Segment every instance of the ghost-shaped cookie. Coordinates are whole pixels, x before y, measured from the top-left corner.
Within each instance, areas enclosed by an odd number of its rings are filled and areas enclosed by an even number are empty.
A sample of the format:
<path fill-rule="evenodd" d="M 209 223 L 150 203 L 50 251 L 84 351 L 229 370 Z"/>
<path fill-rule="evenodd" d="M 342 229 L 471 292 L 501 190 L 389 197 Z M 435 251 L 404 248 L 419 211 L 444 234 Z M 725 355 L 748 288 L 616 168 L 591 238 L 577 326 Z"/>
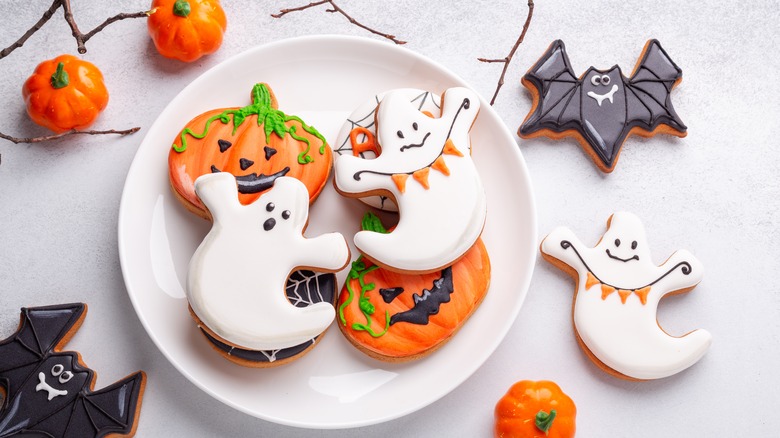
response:
<path fill-rule="evenodd" d="M 677 251 L 658 267 L 653 263 L 642 223 L 634 214 L 619 211 L 610 217 L 607 230 L 595 248 L 586 247 L 568 228 L 558 227 L 544 239 L 540 250 L 545 259 L 573 276 L 577 282 L 573 310 L 573 320 L 579 341 L 594 362 L 619 377 L 643 380 L 663 378 L 677 373 L 696 363 L 707 352 L 712 340 L 709 332 L 699 329 L 680 337 L 671 336 L 662 330 L 657 321 L 657 307 L 661 298 L 668 294 L 687 292 L 697 285 L 703 277 L 703 266 L 692 254 L 684 250 Z"/>
<path fill-rule="evenodd" d="M 211 214 L 213 221 L 212 228 L 192 257 L 187 280 L 187 297 L 194 316 L 214 335 L 231 345 L 252 350 L 269 350 L 285 348 L 303 343 L 322 333 L 331 323 L 335 315 L 333 305 L 323 302 L 300 308 L 290 303 L 285 294 L 286 281 L 290 273 L 300 268 L 311 268 L 319 271 L 334 272 L 343 268 L 349 262 L 349 248 L 340 233 L 331 233 L 312 238 L 304 238 L 303 232 L 308 220 L 309 197 L 306 187 L 297 179 L 286 177 L 277 178 L 272 189 L 250 205 L 239 203 L 236 179 L 228 173 L 215 173 L 199 177 L 195 183 L 196 192 Z"/>
<path fill-rule="evenodd" d="M 486 199 L 481 181 L 470 155 L 469 131 L 479 111 L 479 98 L 472 90 L 458 87 L 446 90 L 442 98 L 441 117 L 435 118 L 423 113 L 400 91 L 389 91 L 380 103 L 376 113 L 376 139 L 380 154 L 372 160 L 348 155 L 340 156 L 335 163 L 335 188 L 343 195 L 353 197 L 376 195 L 391 196 L 398 206 L 400 217 L 398 224 L 391 233 L 385 234 L 369 231 L 359 231 L 354 238 L 355 245 L 367 258 L 388 269 L 402 272 L 425 273 L 437 271 L 455 262 L 475 243 L 482 231 L 486 215 Z"/>

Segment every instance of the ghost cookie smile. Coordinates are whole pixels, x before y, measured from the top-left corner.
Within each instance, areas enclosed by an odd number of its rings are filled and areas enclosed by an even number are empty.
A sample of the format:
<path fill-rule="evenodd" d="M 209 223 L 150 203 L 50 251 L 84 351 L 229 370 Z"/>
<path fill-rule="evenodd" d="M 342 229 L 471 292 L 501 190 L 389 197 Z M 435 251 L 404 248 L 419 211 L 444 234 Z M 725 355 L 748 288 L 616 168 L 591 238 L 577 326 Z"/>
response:
<path fill-rule="evenodd" d="M 599 366 L 617 377 L 640 380 L 657 379 L 673 375 L 695 364 L 707 351 L 711 343 L 711 335 L 705 330 L 695 330 L 680 337 L 671 336 L 660 328 L 656 315 L 659 302 L 666 295 L 686 292 L 694 288 L 703 278 L 703 266 L 693 255 L 683 250 L 675 252 L 661 266 L 656 266 L 652 261 L 643 225 L 634 214 L 619 211 L 610 217 L 607 231 L 595 247 L 587 247 L 568 228 L 557 228 L 541 242 L 541 251 L 544 259 L 573 276 L 576 282 L 573 312 L 573 320 L 578 340 L 586 353 Z"/>

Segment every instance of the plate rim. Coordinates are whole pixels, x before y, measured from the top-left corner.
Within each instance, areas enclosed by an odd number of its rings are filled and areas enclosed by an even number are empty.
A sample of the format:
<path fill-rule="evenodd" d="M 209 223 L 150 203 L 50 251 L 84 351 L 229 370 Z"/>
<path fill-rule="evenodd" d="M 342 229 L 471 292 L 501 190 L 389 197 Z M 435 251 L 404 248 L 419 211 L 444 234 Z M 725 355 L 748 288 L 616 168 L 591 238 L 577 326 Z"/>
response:
<path fill-rule="evenodd" d="M 439 394 L 416 404 L 410 404 L 408 408 L 385 415 L 357 421 L 332 423 L 304 423 L 255 412 L 213 391 L 186 370 L 161 343 L 146 319 L 137 300 L 138 295 L 131 292 L 132 281 L 128 272 L 128 263 L 123 232 L 129 221 L 127 212 L 131 190 L 126 182 L 141 164 L 138 156 L 149 135 L 160 121 L 159 116 L 166 113 L 171 106 L 200 82 L 206 81 L 226 64 L 233 63 L 242 58 L 255 56 L 256 53 L 274 49 L 280 46 L 328 42 L 335 44 L 357 44 L 395 52 L 400 55 L 428 65 L 458 85 L 474 90 L 465 80 L 440 63 L 408 48 L 366 37 L 328 34 L 319 34 L 287 38 L 255 46 L 221 61 L 199 75 L 176 94 L 161 111 L 146 133 L 135 154 L 126 175 L 119 206 L 117 233 L 119 258 L 123 281 L 135 313 L 146 332 L 157 348 L 175 369 L 198 388 L 222 403 L 250 416 L 287 426 L 314 429 L 343 429 L 375 425 L 403 417 L 431 405 L 452 392 L 475 373 L 492 356 L 503 341 L 516 320 L 527 296 L 536 262 L 535 251 L 536 245 L 531 245 L 526 275 L 517 289 L 524 292 L 523 298 L 516 301 L 507 321 L 500 330 L 485 343 L 487 354 L 484 360 L 470 366 L 462 376 Z M 533 237 L 538 235 L 538 219 L 535 195 L 529 171 L 516 140 L 500 116 L 481 94 L 477 92 L 481 104 L 480 111 L 486 111 L 497 121 L 507 142 L 517 146 L 510 149 L 514 167 L 522 170 L 522 179 L 528 192 L 530 221 L 525 225 Z"/>

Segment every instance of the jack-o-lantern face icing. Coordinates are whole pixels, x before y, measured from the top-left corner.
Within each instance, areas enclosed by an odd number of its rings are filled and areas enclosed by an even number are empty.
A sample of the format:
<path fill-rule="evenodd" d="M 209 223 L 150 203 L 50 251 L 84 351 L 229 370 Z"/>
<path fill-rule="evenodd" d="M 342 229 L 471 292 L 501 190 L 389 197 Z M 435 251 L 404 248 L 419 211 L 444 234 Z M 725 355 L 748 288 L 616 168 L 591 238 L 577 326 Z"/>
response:
<path fill-rule="evenodd" d="M 172 187 L 187 208 L 203 217 L 208 217 L 208 213 L 194 191 L 194 181 L 200 176 L 211 173 L 226 172 L 235 176 L 238 184 L 239 200 L 244 206 L 255 201 L 261 194 L 272 187 L 275 180 L 283 175 L 299 179 L 307 186 L 310 202 L 318 196 L 328 177 L 332 164 L 332 153 L 323 136 L 296 116 L 288 115 L 279 110 L 277 101 L 271 89 L 264 83 L 254 85 L 252 92 L 253 103 L 243 108 L 216 109 L 204 113 L 191 120 L 176 137 L 169 155 L 169 174 Z"/>
<path fill-rule="evenodd" d="M 352 344 L 368 355 L 381 360 L 404 361 L 416 359 L 429 353 L 442 345 L 463 325 L 485 296 L 490 281 L 490 264 L 486 248 L 479 239 L 476 244 L 455 264 L 433 273 L 417 275 L 397 273 L 380 267 L 361 256 L 353 263 L 339 297 L 338 312 L 338 324 L 343 333 Z M 377 217 L 370 213 L 363 219 L 363 229 L 381 233 L 387 233 Z"/>

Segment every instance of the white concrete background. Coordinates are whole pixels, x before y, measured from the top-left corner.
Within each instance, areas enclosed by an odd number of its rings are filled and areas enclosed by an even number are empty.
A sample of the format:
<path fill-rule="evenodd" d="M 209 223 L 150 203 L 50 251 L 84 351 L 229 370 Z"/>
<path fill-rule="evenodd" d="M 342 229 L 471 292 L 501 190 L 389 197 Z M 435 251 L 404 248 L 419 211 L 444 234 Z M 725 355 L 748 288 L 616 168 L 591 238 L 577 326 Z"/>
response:
<path fill-rule="evenodd" d="M 539 258 L 526 302 L 507 338 L 485 365 L 460 387 L 426 409 L 389 423 L 354 430 L 316 431 L 289 428 L 249 417 L 212 399 L 180 375 L 155 348 L 134 313 L 122 280 L 116 242 L 118 206 L 126 172 L 146 130 L 173 96 L 206 69 L 250 47 L 288 37 L 324 33 L 372 36 L 321 7 L 274 20 L 270 13 L 309 1 L 223 1 L 230 22 L 223 46 L 216 54 L 187 65 L 158 56 L 140 19 L 113 24 L 88 42 L 85 58 L 102 68 L 112 99 L 94 128 L 144 128 L 129 138 L 83 137 L 36 145 L 16 145 L 0 140 L 0 338 L 16 328 L 19 307 L 77 301 L 89 303 L 89 318 L 68 347 L 81 351 L 87 364 L 99 372 L 99 388 L 139 368 L 150 375 L 137 436 L 273 436 L 278 437 L 453 436 L 474 437 L 491 435 L 494 404 L 515 380 L 555 379 L 577 402 L 579 436 L 687 437 L 770 436 L 780 427 L 776 410 L 780 403 L 780 287 L 776 280 L 780 264 L 780 157 L 778 137 L 780 130 L 780 11 L 776 1 L 737 2 L 615 1 L 539 1 L 529 33 L 512 64 L 495 107 L 511 131 L 515 131 L 530 107 L 530 97 L 519 84 L 520 77 L 556 37 L 565 40 L 575 71 L 618 64 L 630 72 L 647 38 L 657 38 L 684 71 L 684 81 L 673 94 L 674 105 L 689 128 L 689 137 L 627 140 L 614 174 L 602 175 L 573 141 L 517 140 L 531 173 L 538 205 L 540 238 L 557 225 L 570 225 L 585 242 L 595 243 L 611 211 L 631 210 L 644 219 L 657 263 L 679 247 L 692 250 L 708 269 L 703 283 L 690 294 L 668 299 L 660 306 L 659 321 L 668 332 L 679 335 L 698 327 L 712 331 L 715 344 L 699 364 L 676 376 L 655 382 L 628 382 L 615 379 L 591 364 L 576 344 L 570 321 L 572 281 Z M 364 23 L 408 41 L 407 47 L 446 65 L 489 99 L 501 66 L 478 63 L 476 57 L 503 57 L 514 42 L 527 13 L 524 1 L 420 1 L 366 2 L 342 0 L 337 3 Z M 23 136 L 45 134 L 26 117 L 20 89 L 39 61 L 77 50 L 60 12 L 21 48 L 0 62 L 0 131 Z M 45 11 L 50 1 L 5 0 L 0 6 L 0 48 L 11 44 Z M 148 0 L 112 2 L 74 0 L 74 13 L 82 29 L 90 29 L 111 14 L 147 9 Z"/>

